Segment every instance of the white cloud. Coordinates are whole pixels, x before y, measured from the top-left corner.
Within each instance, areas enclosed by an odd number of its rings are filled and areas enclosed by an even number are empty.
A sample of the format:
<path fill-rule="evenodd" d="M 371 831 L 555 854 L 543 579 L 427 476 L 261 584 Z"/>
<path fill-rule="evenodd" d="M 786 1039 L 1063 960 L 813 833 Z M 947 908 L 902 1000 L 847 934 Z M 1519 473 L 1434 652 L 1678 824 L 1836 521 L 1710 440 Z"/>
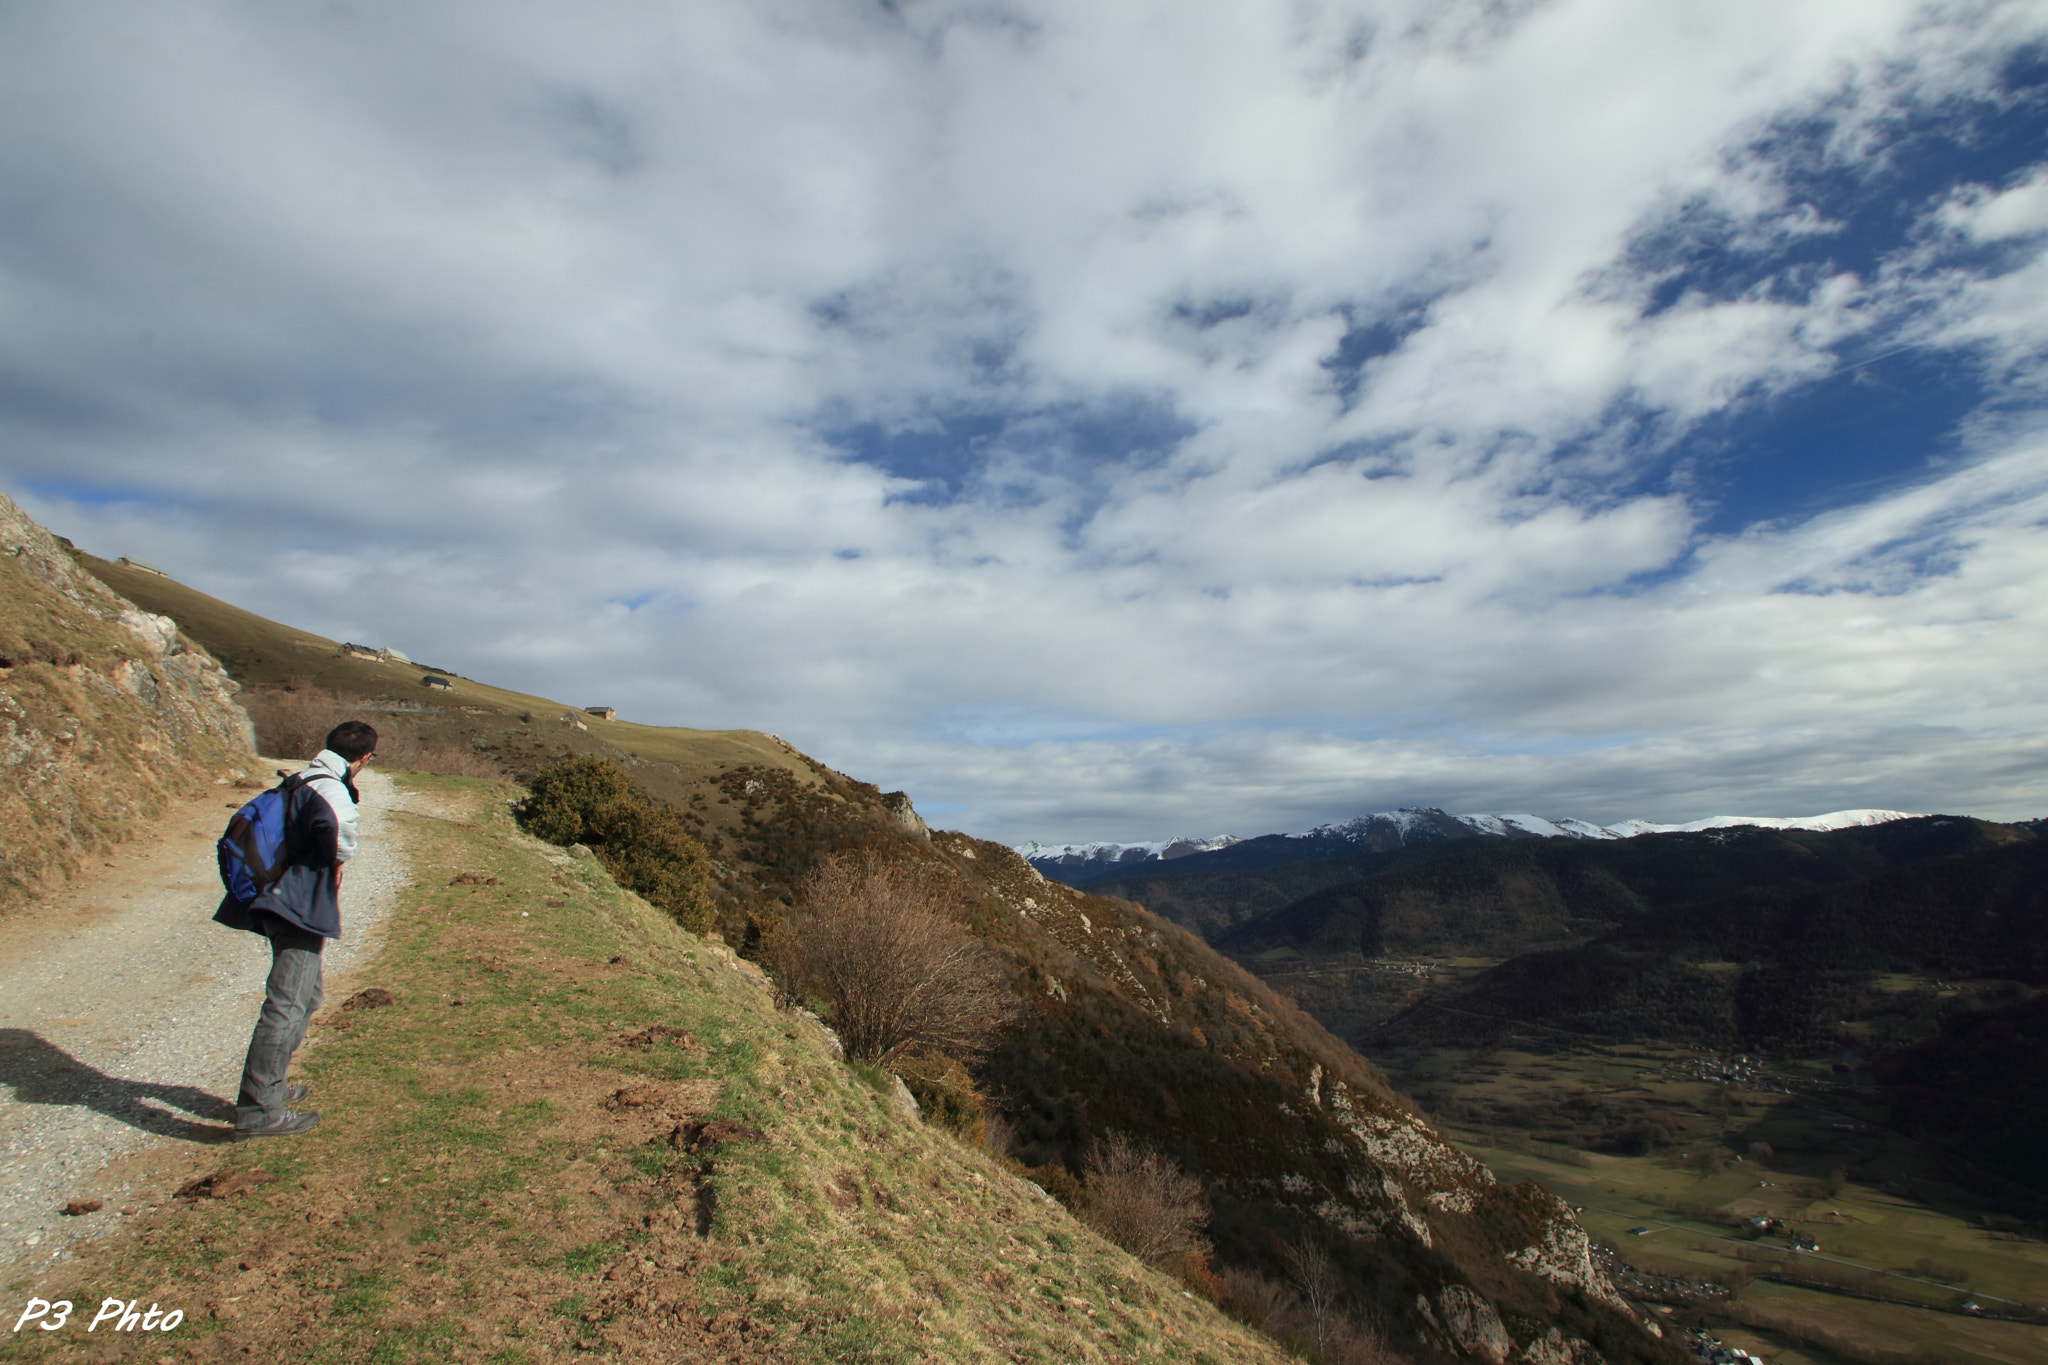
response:
<path fill-rule="evenodd" d="M 1399 800 L 1674 819 L 1716 810 L 1935 805 L 2018 813 L 2048 790 L 2013 761 L 2037 733 L 2044 450 L 2034 427 L 2047 259 L 2039 172 L 1943 189 L 1874 264 L 1768 265 L 1803 242 L 1852 249 L 1850 226 L 1802 197 L 1816 174 L 1867 175 L 1914 129 L 1992 96 L 2002 60 L 2047 27 L 2029 5 L 1556 3 L 1548 6 L 928 4 L 868 10 L 790 0 L 574 16 L 522 3 L 305 11 L 222 1 L 178 10 L 21 7 L 0 20 L 0 74 L 25 114 L 0 130 L 0 440 L 9 492 L 95 549 L 141 553 L 254 610 L 574 699 L 595 688 L 647 720 L 766 728 L 1008 839 L 1267 829 Z M 1938 350 L 1988 386 L 1963 443 L 1919 482 L 1817 517 L 1788 505 L 1750 528 L 1705 533 L 1711 498 L 1659 465 L 1698 424 L 1797 395 L 1870 342 Z M 1752 282 L 1722 289 L 1683 272 L 1709 254 L 1764 262 Z M 1374 320 L 1387 327 L 1360 368 L 1331 366 Z M 850 430 L 895 451 L 831 449 Z"/>

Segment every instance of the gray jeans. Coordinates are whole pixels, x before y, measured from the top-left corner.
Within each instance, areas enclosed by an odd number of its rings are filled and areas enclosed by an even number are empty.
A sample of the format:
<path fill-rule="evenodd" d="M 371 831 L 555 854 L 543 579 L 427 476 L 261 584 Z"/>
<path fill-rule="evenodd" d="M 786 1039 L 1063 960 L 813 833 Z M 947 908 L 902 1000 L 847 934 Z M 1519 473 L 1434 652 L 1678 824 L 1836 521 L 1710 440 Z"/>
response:
<path fill-rule="evenodd" d="M 273 962 L 266 984 L 266 996 L 249 1045 L 236 1110 L 237 1128 L 257 1127 L 284 1111 L 285 1077 L 291 1057 L 303 1039 L 310 1019 L 323 1002 L 322 979 L 322 952 L 326 939 L 268 914 L 260 914 L 260 921 L 272 946 Z"/>

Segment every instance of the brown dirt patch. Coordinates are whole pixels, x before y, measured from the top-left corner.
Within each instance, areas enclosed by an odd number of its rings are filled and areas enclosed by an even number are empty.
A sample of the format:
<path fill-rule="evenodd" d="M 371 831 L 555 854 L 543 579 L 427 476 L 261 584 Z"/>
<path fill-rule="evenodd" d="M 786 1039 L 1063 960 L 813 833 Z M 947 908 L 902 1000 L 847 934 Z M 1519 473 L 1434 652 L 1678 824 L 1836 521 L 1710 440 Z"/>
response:
<path fill-rule="evenodd" d="M 276 1180 L 273 1173 L 259 1169 L 226 1168 L 188 1183 L 176 1191 L 176 1198 L 192 1200 L 210 1198 L 219 1199 L 248 1194 Z"/>
<path fill-rule="evenodd" d="M 701 1050 L 696 1039 L 688 1030 L 668 1025 L 652 1025 L 639 1030 L 619 1035 L 616 1041 L 622 1046 L 633 1048 L 646 1048 L 661 1044 L 669 1044 L 689 1050 Z"/>

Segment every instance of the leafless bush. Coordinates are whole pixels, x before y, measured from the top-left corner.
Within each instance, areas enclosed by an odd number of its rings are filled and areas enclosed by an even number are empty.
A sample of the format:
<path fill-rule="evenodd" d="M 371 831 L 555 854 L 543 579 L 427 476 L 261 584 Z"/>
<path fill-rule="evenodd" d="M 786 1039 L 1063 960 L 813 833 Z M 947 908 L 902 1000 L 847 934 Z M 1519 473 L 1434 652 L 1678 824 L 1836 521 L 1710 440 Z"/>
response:
<path fill-rule="evenodd" d="M 1015 1159 L 1019 1152 L 1020 1140 L 1016 1126 L 1010 1119 L 998 1113 L 990 1112 L 984 1116 L 984 1145 L 996 1157 L 1004 1159 Z"/>
<path fill-rule="evenodd" d="M 1378 1317 L 1369 1311 L 1328 1309 L 1319 1315 L 1302 1294 L 1299 1261 L 1290 1270 L 1290 1284 L 1282 1284 L 1243 1267 L 1228 1267 L 1223 1273 L 1224 1305 L 1232 1314 L 1297 1352 L 1313 1346 L 1326 1365 L 1410 1365 L 1410 1358 L 1392 1346 Z M 1311 1271 L 1312 1275 L 1333 1270 L 1326 1252 L 1321 1257 L 1322 1272 Z M 1294 1260 L 1293 1247 L 1284 1247 L 1283 1258 Z M 1313 1264 L 1316 1255 L 1309 1252 L 1308 1260 Z"/>
<path fill-rule="evenodd" d="M 308 689 L 267 688 L 246 691 L 238 698 L 254 722 L 259 752 L 269 757 L 310 760 L 321 750 L 325 735 L 341 720 L 349 718 L 340 699 L 329 693 Z"/>
<path fill-rule="evenodd" d="M 272 758 L 311 759 L 320 751 L 331 728 L 345 720 L 364 720 L 379 731 L 377 762 L 382 766 L 449 776 L 499 777 L 499 768 L 491 759 L 466 746 L 430 745 L 403 728 L 390 716 L 367 713 L 354 701 L 323 690 L 302 687 L 251 689 L 239 698 L 255 725 L 259 752 Z"/>
<path fill-rule="evenodd" d="M 1147 1264 L 1159 1265 L 1174 1258 L 1207 1252 L 1207 1244 L 1200 1233 L 1208 1219 L 1208 1202 L 1199 1182 L 1162 1154 L 1145 1149 L 1123 1134 L 1113 1132 L 1093 1145 L 1084 1163 L 1085 1219 L 1102 1234 Z"/>
<path fill-rule="evenodd" d="M 786 920 L 777 955 L 799 983 L 824 1001 L 849 1056 L 881 1064 L 919 1047 L 968 1056 L 982 1051 L 1016 1008 L 998 955 L 960 926 L 951 912 L 957 894 L 945 873 L 931 866 L 842 857 L 826 860 L 800 887 L 799 908 Z"/>
<path fill-rule="evenodd" d="M 1338 1303 L 1344 1292 L 1343 1275 L 1326 1248 L 1314 1240 L 1306 1239 L 1299 1243 L 1283 1243 L 1282 1253 L 1289 1277 L 1309 1318 L 1309 1334 L 1320 1355 L 1327 1356 L 1331 1336 L 1340 1316 Z"/>
<path fill-rule="evenodd" d="M 1376 1324 L 1355 1316 L 1341 1315 L 1331 1334 L 1324 1356 L 1327 1365 L 1410 1365 L 1410 1358 L 1395 1348 Z"/>
<path fill-rule="evenodd" d="M 1226 1266 L 1220 1276 L 1226 1295 L 1224 1307 L 1251 1326 L 1276 1337 L 1283 1334 L 1282 1324 L 1293 1311 L 1296 1300 L 1286 1286 L 1248 1269 L 1238 1266 Z"/>
<path fill-rule="evenodd" d="M 380 737 L 377 753 L 378 765 L 435 775 L 490 778 L 503 775 L 497 763 L 487 756 L 470 747 L 432 746 L 400 730 Z"/>

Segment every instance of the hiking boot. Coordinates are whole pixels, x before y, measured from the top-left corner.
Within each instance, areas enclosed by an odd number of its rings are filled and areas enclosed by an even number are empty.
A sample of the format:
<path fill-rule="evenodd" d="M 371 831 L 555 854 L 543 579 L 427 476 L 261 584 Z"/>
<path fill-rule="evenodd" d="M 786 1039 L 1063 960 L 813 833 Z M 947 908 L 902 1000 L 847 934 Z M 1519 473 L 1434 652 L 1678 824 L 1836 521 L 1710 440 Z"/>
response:
<path fill-rule="evenodd" d="M 286 1104 L 293 1104 L 309 1098 L 311 1091 L 311 1085 L 304 1083 L 292 1083 L 287 1088 L 285 1095 Z"/>
<path fill-rule="evenodd" d="M 239 1142 L 263 1137 L 296 1135 L 310 1130 L 318 1125 L 321 1116 L 316 1112 L 297 1113 L 288 1110 L 281 1112 L 273 1119 L 258 1126 L 245 1128 L 239 1127 L 234 1130 L 231 1141 Z"/>

